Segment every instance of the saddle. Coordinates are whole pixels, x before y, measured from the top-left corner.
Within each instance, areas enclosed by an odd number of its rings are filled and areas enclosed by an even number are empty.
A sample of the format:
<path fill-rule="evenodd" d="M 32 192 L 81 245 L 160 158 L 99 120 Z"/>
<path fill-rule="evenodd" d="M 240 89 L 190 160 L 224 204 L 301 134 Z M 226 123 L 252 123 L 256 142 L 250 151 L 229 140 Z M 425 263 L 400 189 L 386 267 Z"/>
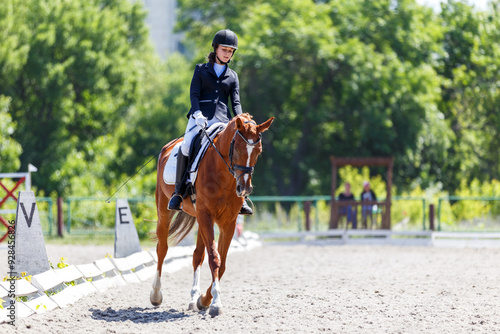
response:
<path fill-rule="evenodd" d="M 208 148 L 211 144 L 202 131 L 201 131 L 193 138 L 190 149 L 190 156 L 188 162 L 187 170 L 183 178 L 183 198 L 189 195 L 194 195 L 195 193 L 194 186 L 196 181 L 199 165 Z M 175 184 L 177 157 L 182 142 L 178 142 L 174 147 L 165 166 L 163 174 L 163 179 L 166 184 Z M 206 130 L 212 142 L 216 136 L 225 129 L 226 125 L 225 123 L 215 123 Z"/>

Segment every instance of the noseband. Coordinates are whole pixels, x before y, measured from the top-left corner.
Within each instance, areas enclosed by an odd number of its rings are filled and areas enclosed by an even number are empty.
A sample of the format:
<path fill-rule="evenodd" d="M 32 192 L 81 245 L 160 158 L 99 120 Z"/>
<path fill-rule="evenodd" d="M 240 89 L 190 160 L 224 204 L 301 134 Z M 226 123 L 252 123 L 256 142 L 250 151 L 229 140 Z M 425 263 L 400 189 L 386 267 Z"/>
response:
<path fill-rule="evenodd" d="M 251 177 L 255 169 L 253 168 L 256 166 L 246 167 L 248 166 L 237 165 L 233 163 L 233 159 L 234 147 L 236 135 L 238 135 L 244 140 L 246 144 L 250 146 L 254 146 L 258 144 L 261 140 L 263 134 L 259 134 L 259 137 L 257 141 L 253 143 L 251 143 L 238 131 L 240 130 L 236 130 L 230 145 L 229 155 L 230 165 L 229 169 L 234 178 L 238 181 L 238 179 L 242 176 L 246 174 L 250 174 Z M 236 176 L 236 172 L 234 171 L 241 171 L 242 173 L 238 176 Z"/>

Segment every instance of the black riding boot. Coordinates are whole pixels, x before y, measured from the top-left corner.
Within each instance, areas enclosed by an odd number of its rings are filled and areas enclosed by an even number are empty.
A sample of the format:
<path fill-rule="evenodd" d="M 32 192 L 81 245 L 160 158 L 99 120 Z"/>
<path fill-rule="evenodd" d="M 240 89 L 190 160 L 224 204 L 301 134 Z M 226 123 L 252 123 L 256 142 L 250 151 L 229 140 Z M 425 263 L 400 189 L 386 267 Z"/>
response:
<path fill-rule="evenodd" d="M 240 210 L 240 214 L 243 215 L 253 215 L 253 211 L 251 207 L 246 203 L 246 198 Z"/>
<path fill-rule="evenodd" d="M 168 209 L 171 210 L 182 211 L 181 206 L 183 199 L 182 187 L 182 183 L 188 161 L 188 157 L 183 155 L 180 149 L 179 150 L 177 158 L 176 176 L 175 191 L 172 196 L 170 200 L 168 205 Z"/>

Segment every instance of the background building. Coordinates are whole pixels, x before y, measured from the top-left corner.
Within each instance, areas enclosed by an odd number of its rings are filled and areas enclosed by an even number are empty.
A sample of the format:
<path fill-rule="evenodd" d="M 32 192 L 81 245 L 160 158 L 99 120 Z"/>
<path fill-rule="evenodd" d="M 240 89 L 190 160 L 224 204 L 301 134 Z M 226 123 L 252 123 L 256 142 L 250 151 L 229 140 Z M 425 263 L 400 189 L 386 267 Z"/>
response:
<path fill-rule="evenodd" d="M 176 20 L 176 10 L 177 0 L 142 0 L 148 13 L 146 20 L 146 22 L 150 29 L 150 37 L 156 50 L 162 59 L 164 59 L 170 54 L 177 51 L 182 52 L 182 46 L 181 42 L 182 34 L 174 33 L 174 28 Z"/>

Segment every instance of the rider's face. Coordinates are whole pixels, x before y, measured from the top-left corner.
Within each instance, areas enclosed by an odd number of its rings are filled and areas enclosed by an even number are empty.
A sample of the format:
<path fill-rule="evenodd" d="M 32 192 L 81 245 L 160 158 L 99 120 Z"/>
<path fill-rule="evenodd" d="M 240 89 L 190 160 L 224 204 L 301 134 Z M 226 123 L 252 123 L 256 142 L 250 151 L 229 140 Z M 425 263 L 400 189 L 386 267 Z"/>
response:
<path fill-rule="evenodd" d="M 222 64 L 219 60 L 219 59 L 226 63 L 230 60 L 234 52 L 234 49 L 230 47 L 220 46 L 219 45 L 216 51 L 216 52 L 218 59 L 216 57 L 216 61 L 218 64 Z"/>

